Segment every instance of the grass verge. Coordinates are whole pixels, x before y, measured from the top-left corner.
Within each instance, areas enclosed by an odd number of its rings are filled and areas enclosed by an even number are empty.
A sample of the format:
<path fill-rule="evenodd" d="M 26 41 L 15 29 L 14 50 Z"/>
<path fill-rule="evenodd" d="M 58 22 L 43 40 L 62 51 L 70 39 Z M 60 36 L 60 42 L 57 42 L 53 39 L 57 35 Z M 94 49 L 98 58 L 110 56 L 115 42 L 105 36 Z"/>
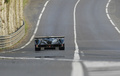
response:
<path fill-rule="evenodd" d="M 26 4 L 27 4 L 29 0 L 23 0 L 23 8 L 24 8 Z"/>

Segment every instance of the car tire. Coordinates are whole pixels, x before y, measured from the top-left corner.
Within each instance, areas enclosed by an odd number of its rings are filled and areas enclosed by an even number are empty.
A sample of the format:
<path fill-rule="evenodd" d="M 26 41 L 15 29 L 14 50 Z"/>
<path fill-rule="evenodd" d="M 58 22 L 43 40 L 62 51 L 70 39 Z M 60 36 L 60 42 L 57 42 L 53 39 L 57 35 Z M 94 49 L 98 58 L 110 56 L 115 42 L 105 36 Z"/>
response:
<path fill-rule="evenodd" d="M 35 48 L 35 51 L 40 51 L 40 48 Z"/>
<path fill-rule="evenodd" d="M 65 47 L 59 47 L 59 50 L 65 50 Z"/>
<path fill-rule="evenodd" d="M 65 45 L 62 46 L 64 47 L 59 47 L 59 50 L 65 50 Z"/>

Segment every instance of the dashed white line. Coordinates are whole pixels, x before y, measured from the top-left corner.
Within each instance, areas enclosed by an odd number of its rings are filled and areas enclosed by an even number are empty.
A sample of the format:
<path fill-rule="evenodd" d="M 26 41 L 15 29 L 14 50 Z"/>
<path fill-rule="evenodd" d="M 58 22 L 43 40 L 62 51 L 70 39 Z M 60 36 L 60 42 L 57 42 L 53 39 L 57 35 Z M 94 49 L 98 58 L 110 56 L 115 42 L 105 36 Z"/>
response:
<path fill-rule="evenodd" d="M 106 13 L 108 14 L 108 9 L 106 9 Z"/>
<path fill-rule="evenodd" d="M 34 36 L 32 36 L 30 40 L 31 41 L 27 43 L 30 44 L 30 43 L 34 38 Z"/>
<path fill-rule="evenodd" d="M 110 3 L 112 1 L 110 0 L 107 2 Z"/>
<path fill-rule="evenodd" d="M 39 18 L 37 22 L 37 28 L 39 26 L 40 20 Z M 35 31 L 34 30 L 34 32 L 35 32 Z"/>
<path fill-rule="evenodd" d="M 116 26 L 112 20 L 110 20 L 110 21 L 115 28 Z"/>
<path fill-rule="evenodd" d="M 111 18 L 108 11 L 109 3 L 110 5 L 111 0 L 108 0 L 108 3 L 106 5 L 106 12 L 107 16 L 111 23 L 117 31 L 119 34 L 120 32 L 120 31 Z"/>
<path fill-rule="evenodd" d="M 120 32 L 120 31 L 116 26 L 115 28 L 118 32 L 119 34 Z"/>
<path fill-rule="evenodd" d="M 45 7 L 44 5 L 42 12 L 43 13 L 45 9 Z"/>
<path fill-rule="evenodd" d="M 40 14 L 39 19 L 41 19 L 42 15 L 43 14 Z"/>
<path fill-rule="evenodd" d="M 108 2 L 106 6 L 108 9 L 109 4 Z"/>
<path fill-rule="evenodd" d="M 46 1 L 46 3 L 44 5 L 44 7 L 46 7 L 50 0 Z"/>
<path fill-rule="evenodd" d="M 108 19 L 110 20 L 111 19 L 108 13 L 107 15 Z"/>

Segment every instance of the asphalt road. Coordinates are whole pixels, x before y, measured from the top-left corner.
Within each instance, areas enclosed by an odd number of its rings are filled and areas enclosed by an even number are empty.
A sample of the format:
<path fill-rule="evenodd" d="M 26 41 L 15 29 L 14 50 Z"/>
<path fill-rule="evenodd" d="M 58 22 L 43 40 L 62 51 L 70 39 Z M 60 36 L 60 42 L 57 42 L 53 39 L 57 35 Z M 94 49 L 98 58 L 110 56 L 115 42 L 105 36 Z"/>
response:
<path fill-rule="evenodd" d="M 106 14 L 106 11 L 105 11 L 108 0 L 100 0 L 102 1 L 94 0 L 81 0 L 77 7 L 76 12 L 76 20 L 77 42 L 79 47 L 81 59 L 84 60 L 119 60 L 120 56 L 120 46 L 119 48 L 120 42 L 120 35 L 113 26 L 110 22 Z M 73 59 L 74 55 L 75 46 L 74 43 L 74 26 L 73 13 L 75 4 L 77 1 L 78 0 L 64 1 L 61 0 L 57 1 L 51 0 L 48 4 L 42 16 L 37 32 L 35 35 L 36 36 L 65 36 L 65 41 L 66 47 L 65 51 L 53 50 L 49 50 L 41 51 L 36 53 L 34 50 L 34 41 L 31 42 L 28 46 L 21 50 L 14 52 L 7 53 L 3 54 L 1 54 L 2 56 L 25 57 L 41 57 L 48 56 L 69 59 Z M 31 7 L 33 7 L 29 5 L 33 5 L 34 8 L 33 9 L 29 8 L 29 11 L 32 16 L 29 17 L 29 19 L 32 24 L 34 29 L 35 29 L 37 22 L 39 16 L 42 8 L 43 7 L 39 6 L 39 1 L 36 0 L 35 2 L 30 1 L 32 3 L 28 5 Z M 30 12 L 30 10 L 34 10 L 34 14 Z M 116 14 L 117 16 L 119 12 L 117 10 Z M 119 3 L 117 2 L 116 2 L 117 4 Z M 40 11 L 39 9 L 40 7 Z"/>
<path fill-rule="evenodd" d="M 78 0 L 50 0 L 41 18 L 41 20 L 37 31 L 36 36 L 65 36 L 65 42 L 66 48 L 65 46 L 65 51 L 53 50 L 48 50 L 37 52 L 35 52 L 34 47 L 34 41 L 33 41 L 27 46 L 23 49 L 17 51 L 6 53 L 1 53 L 0 56 L 11 57 L 18 57 L 47 58 L 51 58 L 55 60 L 53 60 L 47 59 L 49 60 L 31 60 L 33 59 L 28 60 L 24 59 L 22 60 L 16 59 L 0 60 L 1 69 L 0 74 L 3 76 L 9 75 L 14 76 L 19 76 L 23 75 L 28 76 L 56 76 L 72 76 L 74 66 L 73 65 L 74 53 L 75 49 L 74 38 L 74 18 L 73 14 L 74 8 L 75 5 Z M 108 0 L 81 0 L 78 5 L 76 9 L 76 26 L 77 42 L 79 47 L 79 51 L 80 59 L 84 61 L 84 60 L 93 61 L 119 61 L 120 57 L 120 46 L 119 48 L 120 42 L 120 35 L 109 21 L 105 11 Z M 83 76 L 100 76 L 107 76 L 105 75 L 118 76 L 120 72 L 116 72 L 113 68 L 112 72 L 107 69 L 108 70 L 99 70 L 100 68 L 96 70 L 90 70 L 92 69 L 86 67 L 82 62 L 83 61 L 78 61 L 78 63 L 82 65 L 82 71 L 83 69 L 85 75 Z M 40 7 L 40 11 L 37 12 L 31 20 L 31 24 L 35 24 L 34 27 L 35 28 L 41 9 Z M 38 6 L 38 7 L 33 9 L 35 10 L 39 10 L 39 5 L 37 2 Z M 28 5 L 35 5 L 34 2 L 30 2 L 32 3 Z M 56 60 L 57 59 L 64 59 L 62 60 Z M 8 73 L 4 72 L 5 69 Z M 114 71 L 113 70 L 115 71 L 115 73 L 111 73 Z M 81 70 L 80 73 L 82 73 Z M 107 68 L 102 68 L 105 69 Z M 33 19 L 33 23 L 32 22 Z"/>
<path fill-rule="evenodd" d="M 80 50 L 84 52 L 83 56 L 81 55 L 83 60 L 118 60 L 120 58 L 119 54 L 120 56 L 120 50 L 119 52 L 120 48 L 119 46 L 120 44 L 120 35 L 114 27 L 110 22 L 107 16 L 106 15 L 106 10 L 105 12 L 107 2 L 109 1 L 107 0 L 81 0 L 81 1 L 77 8 L 77 20 L 76 18 L 77 22 L 77 40 L 79 47 Z"/>
<path fill-rule="evenodd" d="M 0 65 L 3 65 L 1 66 L 0 67 L 0 75 L 3 76 L 62 76 L 60 75 L 65 76 L 71 76 L 72 67 L 71 62 L 67 61 L 57 61 L 41 60 L 18 60 L 20 59 L 16 60 L 9 60 L 5 59 L 7 60 L 0 60 Z"/>

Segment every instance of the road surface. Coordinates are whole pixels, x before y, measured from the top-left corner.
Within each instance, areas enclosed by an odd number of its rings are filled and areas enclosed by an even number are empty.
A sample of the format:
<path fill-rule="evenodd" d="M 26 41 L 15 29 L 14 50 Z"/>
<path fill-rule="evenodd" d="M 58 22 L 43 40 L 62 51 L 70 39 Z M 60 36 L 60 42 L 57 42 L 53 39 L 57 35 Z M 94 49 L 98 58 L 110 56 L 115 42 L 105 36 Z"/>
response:
<path fill-rule="evenodd" d="M 45 9 L 43 10 L 39 9 L 39 3 L 37 7 L 32 10 L 41 10 L 38 12 L 37 12 L 31 20 L 34 20 L 32 21 L 37 23 L 34 25 L 35 31 L 36 29 L 35 36 L 65 36 L 65 42 L 66 48 L 65 46 L 65 51 L 53 50 L 48 50 L 37 52 L 35 52 L 34 45 L 34 40 L 28 45 L 24 48 L 20 50 L 11 52 L 1 53 L 0 56 L 11 57 L 13 58 L 2 60 L 1 58 L 1 68 L 0 74 L 3 76 L 10 75 L 12 76 L 13 74 L 19 76 L 23 75 L 28 76 L 39 76 L 37 75 L 44 76 L 75 76 L 74 74 L 76 70 L 74 69 L 78 69 L 77 74 L 79 72 L 78 76 L 82 74 L 85 76 L 97 76 L 95 75 L 105 76 L 107 75 L 116 76 L 120 75 L 119 72 L 112 73 L 111 70 L 106 70 L 102 71 L 100 68 L 94 69 L 88 68 L 82 63 L 85 61 L 119 61 L 120 56 L 120 46 L 119 48 L 120 42 L 120 35 L 113 26 L 110 22 L 107 16 L 105 11 L 108 0 L 51 0 L 46 4 L 45 5 Z M 77 55 L 81 56 L 80 57 L 79 59 L 75 59 L 76 50 L 75 39 L 75 33 L 76 35 L 76 41 L 79 49 Z M 14 59 L 14 57 L 21 57 L 21 59 Z M 41 11 L 43 12 L 41 18 L 40 16 L 40 11 Z M 46 58 L 44 59 L 31 59 L 33 58 Z M 32 1 L 30 5 L 36 5 Z M 79 68 L 75 68 L 75 64 L 77 64 Z M 3 69 L 7 71 L 9 73 L 6 73 Z M 23 59 L 27 57 L 29 59 Z M 36 2 L 40 0 L 35 0 Z M 37 30 L 36 26 L 38 26 Z M 117 71 L 119 71 L 118 68 Z M 76 21 L 76 26 L 75 24 Z M 96 65 L 98 64 L 93 64 Z M 107 68 L 102 68 L 105 69 Z M 105 72 L 108 71 L 107 73 Z"/>

